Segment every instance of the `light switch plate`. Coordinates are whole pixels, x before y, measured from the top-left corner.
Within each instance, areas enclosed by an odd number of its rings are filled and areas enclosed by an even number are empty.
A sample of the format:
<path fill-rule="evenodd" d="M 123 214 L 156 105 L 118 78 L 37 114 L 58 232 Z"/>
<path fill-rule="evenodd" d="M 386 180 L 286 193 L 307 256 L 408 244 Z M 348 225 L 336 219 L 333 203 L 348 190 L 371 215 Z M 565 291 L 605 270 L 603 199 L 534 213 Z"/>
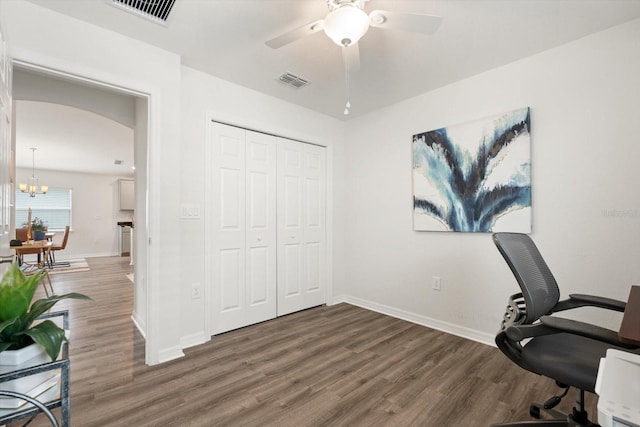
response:
<path fill-rule="evenodd" d="M 181 204 L 181 214 L 180 218 L 183 219 L 200 219 L 200 204 Z"/>

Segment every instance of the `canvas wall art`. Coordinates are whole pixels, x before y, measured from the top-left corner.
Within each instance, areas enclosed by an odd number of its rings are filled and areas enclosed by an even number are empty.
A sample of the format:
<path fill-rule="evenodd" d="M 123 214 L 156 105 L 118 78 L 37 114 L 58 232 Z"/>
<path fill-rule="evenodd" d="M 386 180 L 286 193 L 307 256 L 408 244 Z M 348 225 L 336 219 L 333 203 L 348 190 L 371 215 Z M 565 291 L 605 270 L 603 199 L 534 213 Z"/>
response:
<path fill-rule="evenodd" d="M 523 108 L 480 120 L 413 135 L 413 218 L 414 230 L 423 231 L 491 232 L 505 231 L 531 233 L 531 172 L 530 149 L 530 108 Z"/>

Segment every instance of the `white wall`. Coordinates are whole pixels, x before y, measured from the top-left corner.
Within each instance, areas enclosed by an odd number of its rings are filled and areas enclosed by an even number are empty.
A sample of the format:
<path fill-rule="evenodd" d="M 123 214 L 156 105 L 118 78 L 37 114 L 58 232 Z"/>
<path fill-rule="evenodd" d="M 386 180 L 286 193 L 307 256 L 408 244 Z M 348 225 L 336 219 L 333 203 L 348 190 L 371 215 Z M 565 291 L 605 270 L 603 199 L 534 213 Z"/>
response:
<path fill-rule="evenodd" d="M 147 362 L 154 363 L 180 356 L 182 347 L 206 340 L 204 300 L 190 299 L 191 283 L 205 283 L 203 220 L 179 220 L 180 203 L 203 203 L 206 117 L 329 147 L 329 218 L 332 291 L 335 301 L 346 300 L 489 342 L 497 329 L 507 296 L 516 291 L 516 284 L 487 234 L 417 233 L 411 228 L 411 135 L 524 106 L 531 106 L 533 178 L 533 235 L 560 283 L 564 295 L 573 292 L 596 293 L 624 299 L 631 283 L 640 282 L 640 199 L 635 184 L 635 164 L 640 152 L 635 124 L 640 110 L 640 21 L 635 21 L 344 123 L 181 66 L 176 55 L 24 2 L 0 2 L 11 53 L 18 59 L 149 94 L 149 167 L 147 192 L 139 192 L 137 203 L 149 202 L 147 214 L 137 220 L 143 245 L 150 239 L 148 271 L 136 272 L 136 281 L 149 290 L 140 302 L 147 324 Z M 431 291 L 431 276 L 442 276 L 442 292 Z M 607 217 L 604 210 L 627 212 L 627 216 Z"/>
<path fill-rule="evenodd" d="M 74 173 L 37 169 L 37 175 L 39 182 L 50 187 L 72 188 L 72 228 L 66 249 L 56 254 L 57 260 L 84 257 L 107 256 L 119 255 L 118 248 L 118 237 L 119 229 L 117 221 L 130 221 L 132 211 L 119 211 L 118 186 L 118 179 L 128 178 L 124 177 L 94 174 Z M 16 172 L 18 182 L 27 182 L 32 170 L 18 168 Z M 64 232 L 58 232 L 54 238 L 56 242 L 61 243 Z"/>
<path fill-rule="evenodd" d="M 54 12 L 25 1 L 1 1 L 0 8 L 10 55 L 23 63 L 35 65 L 132 91 L 134 95 L 149 95 L 148 170 L 135 172 L 148 174 L 148 190 L 139 192 L 143 204 L 148 201 L 148 216 L 138 219 L 136 233 L 143 242 L 150 242 L 146 248 L 137 248 L 149 252 L 148 264 L 136 269 L 136 281 L 140 278 L 148 289 L 148 294 L 143 296 L 147 308 L 146 361 L 153 364 L 181 356 L 180 337 L 180 308 L 172 303 L 180 299 L 179 279 L 181 266 L 176 260 L 180 258 L 178 210 L 180 185 L 179 171 L 175 161 L 180 158 L 180 56 L 118 34 Z"/>
<path fill-rule="evenodd" d="M 183 319 L 181 327 L 184 346 L 194 345 L 208 339 L 204 299 L 191 299 L 191 285 L 195 283 L 205 284 L 205 267 L 208 261 L 204 257 L 205 244 L 204 225 L 205 151 L 207 118 L 212 117 L 220 121 L 257 130 L 328 147 L 328 171 L 333 170 L 334 181 L 333 194 L 340 194 L 342 143 L 345 124 L 337 120 L 208 75 L 184 66 L 182 70 L 182 104 L 181 182 L 181 203 L 199 204 L 201 209 L 201 219 L 181 219 L 181 255 L 182 275 L 180 283 Z M 330 214 L 327 222 L 329 230 L 334 219 Z M 329 211 L 338 212 L 330 206 Z M 332 203 L 330 194 L 327 200 Z"/>
<path fill-rule="evenodd" d="M 640 153 L 637 122 L 640 113 L 640 19 L 422 95 L 347 123 L 345 154 L 345 213 L 345 255 L 336 261 L 345 269 L 344 299 L 487 342 L 493 341 L 508 296 L 518 290 L 516 282 L 487 234 L 412 232 L 411 135 L 526 106 L 531 106 L 533 237 L 559 283 L 563 297 L 571 293 L 593 293 L 626 300 L 630 285 L 640 282 L 640 196 L 637 186 L 637 164 Z M 618 315 L 596 317 L 608 326 L 617 327 Z M 431 290 L 432 276 L 442 277 L 442 292 Z M 615 210 L 626 212 L 615 218 L 604 215 L 604 210 Z M 583 315 L 595 319 L 592 311 Z"/>
<path fill-rule="evenodd" d="M 36 74 L 25 70 L 15 69 L 13 76 L 13 99 L 44 102 L 50 102 L 70 106 L 102 115 L 130 128 L 135 128 L 135 98 L 131 96 L 125 96 L 110 90 L 106 90 L 87 85 L 81 85 L 57 78 L 51 78 L 40 73 Z"/>

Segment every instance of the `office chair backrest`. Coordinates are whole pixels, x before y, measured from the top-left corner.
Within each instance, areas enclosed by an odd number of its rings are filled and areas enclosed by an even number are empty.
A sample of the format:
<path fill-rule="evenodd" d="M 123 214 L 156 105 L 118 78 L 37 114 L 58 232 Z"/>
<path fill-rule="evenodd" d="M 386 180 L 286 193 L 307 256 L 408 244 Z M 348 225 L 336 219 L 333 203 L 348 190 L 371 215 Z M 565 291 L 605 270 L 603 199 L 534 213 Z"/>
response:
<path fill-rule="evenodd" d="M 493 237 L 494 242 L 515 276 L 524 297 L 526 308 L 524 324 L 529 324 L 534 322 L 542 316 L 550 313 L 559 300 L 560 295 L 557 283 L 534 243 L 528 235 L 516 233 L 495 233 Z"/>

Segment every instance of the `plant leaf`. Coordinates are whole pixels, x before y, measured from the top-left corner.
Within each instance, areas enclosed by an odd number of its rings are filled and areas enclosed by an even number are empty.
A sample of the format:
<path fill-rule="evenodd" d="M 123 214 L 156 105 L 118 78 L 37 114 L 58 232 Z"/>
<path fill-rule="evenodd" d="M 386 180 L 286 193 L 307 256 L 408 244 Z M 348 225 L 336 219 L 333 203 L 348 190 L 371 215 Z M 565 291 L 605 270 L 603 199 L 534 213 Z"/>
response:
<path fill-rule="evenodd" d="M 22 316 L 27 312 L 29 301 L 20 293 L 14 288 L 8 287 L 0 288 L 0 321 L 4 322 L 4 321 Z"/>
<path fill-rule="evenodd" d="M 30 302 L 32 301 L 34 295 L 36 290 L 41 283 L 44 278 L 44 273 L 40 271 L 27 277 L 25 277 L 23 272 L 19 268 L 16 263 L 16 267 L 19 271 L 19 275 L 25 279 L 19 283 L 17 287 L 20 293 Z"/>
<path fill-rule="evenodd" d="M 10 268 L 6 271 L 0 283 L 1 287 L 8 286 L 12 286 L 20 285 L 25 279 L 17 263 L 18 262 L 14 262 Z"/>
<path fill-rule="evenodd" d="M 15 334 L 20 334 L 24 329 L 22 327 L 22 323 L 19 318 L 14 318 L 0 323 L 0 342 L 6 344 L 4 349 L 11 347 L 18 349 L 22 343 L 25 338 L 21 336 Z"/>
<path fill-rule="evenodd" d="M 33 341 L 43 346 L 45 350 L 54 362 L 59 354 L 62 343 L 67 340 L 66 339 L 64 330 L 58 327 L 56 324 L 49 320 L 45 320 L 45 321 L 37 325 L 25 332 L 25 334 L 31 337 Z"/>
<path fill-rule="evenodd" d="M 0 322 L 0 335 L 4 330 L 5 328 L 12 325 L 16 322 L 17 318 L 13 318 L 2 322 L 1 324 Z"/>
<path fill-rule="evenodd" d="M 38 286 L 43 278 L 42 274 L 35 274 L 26 278 L 16 263 L 14 263 L 5 274 L 0 285 L 0 321 L 4 321 L 11 318 L 23 316 L 28 311 L 29 305 Z"/>
<path fill-rule="evenodd" d="M 52 307 L 59 301 L 65 299 L 78 299 L 89 300 L 93 301 L 91 298 L 83 294 L 77 293 L 67 293 L 69 294 L 58 295 L 54 295 L 50 297 L 38 300 L 33 303 L 30 311 L 25 318 L 29 325 L 39 316 L 47 311 Z"/>

